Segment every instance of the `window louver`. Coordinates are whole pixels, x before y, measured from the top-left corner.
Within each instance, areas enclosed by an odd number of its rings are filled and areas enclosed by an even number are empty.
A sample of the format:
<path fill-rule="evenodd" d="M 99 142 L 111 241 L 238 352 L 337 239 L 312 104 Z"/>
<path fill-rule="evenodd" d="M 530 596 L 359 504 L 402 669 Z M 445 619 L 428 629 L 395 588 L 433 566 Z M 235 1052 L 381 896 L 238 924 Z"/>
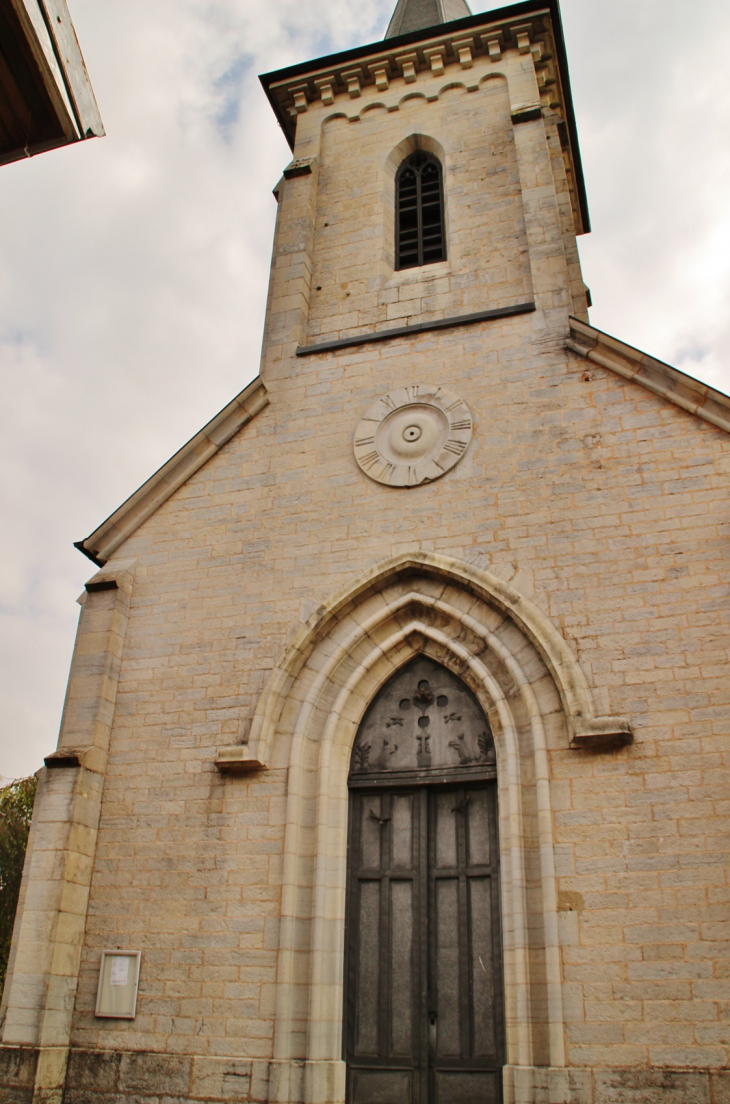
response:
<path fill-rule="evenodd" d="M 409 156 L 399 170 L 396 181 L 397 219 L 397 270 L 439 262 L 446 258 L 444 233 L 442 170 L 438 159 L 420 151 Z"/>

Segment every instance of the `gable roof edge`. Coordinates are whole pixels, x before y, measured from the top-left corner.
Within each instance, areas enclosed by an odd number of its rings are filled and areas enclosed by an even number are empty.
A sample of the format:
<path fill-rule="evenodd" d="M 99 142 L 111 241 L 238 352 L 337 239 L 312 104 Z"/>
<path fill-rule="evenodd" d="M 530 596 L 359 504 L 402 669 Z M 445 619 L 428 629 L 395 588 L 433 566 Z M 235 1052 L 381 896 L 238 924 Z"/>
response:
<path fill-rule="evenodd" d="M 74 545 L 98 566 L 103 567 L 114 552 L 165 502 L 193 475 L 201 468 L 241 429 L 269 403 L 268 393 L 261 378 L 257 377 L 160 468 L 89 536 Z"/>
<path fill-rule="evenodd" d="M 730 434 L 730 397 L 689 375 L 630 346 L 571 316 L 570 321 L 571 337 L 564 343 L 567 349 L 638 384 Z"/>

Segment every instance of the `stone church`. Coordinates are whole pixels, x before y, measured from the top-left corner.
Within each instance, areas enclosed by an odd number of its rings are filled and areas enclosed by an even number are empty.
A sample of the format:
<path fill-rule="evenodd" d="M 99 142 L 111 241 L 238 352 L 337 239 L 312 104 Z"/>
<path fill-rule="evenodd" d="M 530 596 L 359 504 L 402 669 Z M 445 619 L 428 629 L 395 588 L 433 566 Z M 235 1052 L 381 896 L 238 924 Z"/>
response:
<path fill-rule="evenodd" d="M 78 547 L 98 566 L 86 585 L 57 750 L 45 759 L 0 1016 L 0 1100 L 5 1104 L 179 1104 L 726 1104 L 729 1098 L 728 758 L 730 754 L 730 399 L 591 326 L 576 241 L 590 226 L 557 0 L 531 0 L 474 16 L 463 0 L 399 0 L 384 41 L 263 76 L 263 88 L 294 152 L 281 180 L 260 375 Z"/>

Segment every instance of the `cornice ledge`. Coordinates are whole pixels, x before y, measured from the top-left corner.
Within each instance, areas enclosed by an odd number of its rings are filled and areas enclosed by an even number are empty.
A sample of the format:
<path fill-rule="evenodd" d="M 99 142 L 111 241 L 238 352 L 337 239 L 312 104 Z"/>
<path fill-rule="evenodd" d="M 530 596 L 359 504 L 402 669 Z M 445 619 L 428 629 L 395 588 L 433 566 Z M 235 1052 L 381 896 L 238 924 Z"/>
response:
<path fill-rule="evenodd" d="M 421 323 L 416 323 L 366 332 L 332 340 L 297 347 L 295 356 L 302 357 L 335 351 L 363 345 L 402 338 L 408 338 L 422 333 L 461 327 L 536 311 L 535 301 L 521 303 L 462 315 L 450 316 Z"/>
<path fill-rule="evenodd" d="M 542 17 L 548 14 L 547 8 L 538 18 L 535 26 L 523 24 L 514 16 L 504 17 L 503 12 L 483 13 L 481 19 L 471 19 L 478 24 L 471 32 L 464 29 L 448 30 L 449 24 L 435 27 L 430 35 L 407 46 L 399 46 L 397 39 L 385 40 L 371 50 L 364 47 L 361 60 L 355 64 L 349 57 L 339 65 L 336 59 L 325 59 L 330 63 L 319 69 L 315 61 L 310 72 L 301 72 L 292 78 L 273 81 L 269 87 L 270 92 L 281 98 L 281 108 L 292 120 L 307 111 L 310 104 L 320 100 L 329 107 L 339 98 L 358 98 L 366 87 L 375 85 L 380 92 L 386 91 L 393 80 L 413 84 L 421 75 L 442 76 L 446 68 L 470 69 L 478 56 L 494 63 L 501 63 L 505 52 L 520 54 L 531 53 L 535 64 L 551 73 L 549 51 L 543 61 L 544 50 L 542 42 L 531 39 L 544 39 L 550 32 Z M 546 76 L 538 82 L 552 87 L 545 90 L 545 105 L 530 105 L 535 119 L 542 113 L 542 106 L 561 106 L 557 93 L 557 82 L 553 76 Z M 518 121 L 528 121 L 517 108 Z M 498 66 L 493 73 L 502 72 Z"/>
<path fill-rule="evenodd" d="M 106 591 L 119 590 L 126 594 L 131 595 L 136 569 L 136 559 L 128 560 L 115 560 L 105 566 L 88 580 L 85 585 L 85 594 L 92 594 Z"/>
<path fill-rule="evenodd" d="M 652 357 L 594 328 L 576 318 L 570 317 L 570 338 L 564 343 L 567 349 L 638 384 L 730 434 L 730 397 L 671 366 Z"/>
<path fill-rule="evenodd" d="M 107 755 L 104 749 L 94 745 L 84 746 L 60 747 L 54 752 L 43 758 L 46 768 L 54 770 L 60 769 L 81 768 L 103 776 L 106 770 Z"/>
<path fill-rule="evenodd" d="M 263 381 L 258 376 L 208 423 L 89 536 L 74 545 L 98 566 L 103 567 L 116 549 L 193 475 L 201 468 L 257 414 L 268 405 L 269 397 Z"/>

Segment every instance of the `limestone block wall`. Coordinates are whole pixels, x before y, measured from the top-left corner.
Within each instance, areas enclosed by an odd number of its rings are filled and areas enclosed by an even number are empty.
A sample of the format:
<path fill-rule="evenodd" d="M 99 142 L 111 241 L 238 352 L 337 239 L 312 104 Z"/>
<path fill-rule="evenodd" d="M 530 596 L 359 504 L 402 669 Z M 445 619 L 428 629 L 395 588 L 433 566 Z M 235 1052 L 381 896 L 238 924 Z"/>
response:
<path fill-rule="evenodd" d="M 371 103 L 354 124 L 343 114 L 335 114 L 323 120 L 308 341 L 338 338 L 386 325 L 401 325 L 532 301 L 533 291 L 508 85 L 504 78 L 491 78 L 470 95 L 461 84 L 446 88 L 424 112 L 422 95 L 402 103 L 398 112 L 389 112 L 384 104 Z M 394 271 L 395 217 L 395 175 L 402 161 L 417 148 L 429 149 L 443 164 L 447 253 L 445 262 L 399 273 Z"/>
<path fill-rule="evenodd" d="M 286 773 L 281 767 L 247 778 L 224 778 L 213 767 L 217 747 L 244 737 L 268 673 L 294 632 L 331 594 L 389 555 L 411 550 L 434 551 L 495 571 L 539 605 L 572 647 L 603 711 L 631 718 L 637 740 L 632 747 L 603 754 L 551 747 L 550 760 L 568 1062 L 577 1069 L 630 1070 L 637 1084 L 659 1086 L 657 1070 L 721 1070 L 726 1063 L 723 942 L 726 922 L 727 616 L 727 437 L 640 388 L 561 350 L 561 338 L 530 317 L 298 362 L 296 380 L 271 388 L 271 405 L 131 538 L 123 554 L 137 558 L 137 579 L 121 675 L 73 1033 L 75 1047 L 255 1059 L 273 1057 Z M 353 461 L 350 435 L 372 396 L 425 374 L 458 390 L 475 414 L 475 435 L 467 457 L 443 481 L 413 490 L 388 489 L 365 478 Z M 130 1023 L 97 1021 L 93 1014 L 99 951 L 107 944 L 143 948 L 139 1015 Z"/>

